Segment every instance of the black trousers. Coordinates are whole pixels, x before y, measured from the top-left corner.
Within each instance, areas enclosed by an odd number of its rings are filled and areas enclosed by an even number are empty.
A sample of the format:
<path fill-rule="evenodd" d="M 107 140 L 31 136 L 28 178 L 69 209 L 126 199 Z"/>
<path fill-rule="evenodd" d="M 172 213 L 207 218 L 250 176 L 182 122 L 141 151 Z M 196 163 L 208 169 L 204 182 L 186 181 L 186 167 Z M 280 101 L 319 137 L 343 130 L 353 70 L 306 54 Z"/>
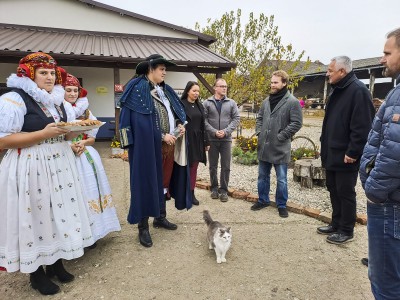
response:
<path fill-rule="evenodd" d="M 331 225 L 336 228 L 337 228 L 338 232 L 344 233 L 351 236 L 353 233 L 356 220 L 356 195 L 355 188 L 358 176 L 358 171 L 345 172 L 331 171 L 326 170 L 326 182 L 327 188 L 330 194 L 330 198 L 332 206 L 332 221 Z"/>

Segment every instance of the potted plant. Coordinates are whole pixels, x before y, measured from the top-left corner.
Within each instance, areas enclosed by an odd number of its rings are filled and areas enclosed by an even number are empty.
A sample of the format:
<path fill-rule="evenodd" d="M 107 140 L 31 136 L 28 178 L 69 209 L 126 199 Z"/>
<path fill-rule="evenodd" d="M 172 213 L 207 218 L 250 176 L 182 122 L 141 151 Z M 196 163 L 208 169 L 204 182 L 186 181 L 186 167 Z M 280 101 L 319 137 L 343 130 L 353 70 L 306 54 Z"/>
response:
<path fill-rule="evenodd" d="M 124 154 L 124 149 L 121 149 L 121 144 L 117 137 L 118 136 L 114 136 L 111 143 L 111 149 L 112 155 Z"/>

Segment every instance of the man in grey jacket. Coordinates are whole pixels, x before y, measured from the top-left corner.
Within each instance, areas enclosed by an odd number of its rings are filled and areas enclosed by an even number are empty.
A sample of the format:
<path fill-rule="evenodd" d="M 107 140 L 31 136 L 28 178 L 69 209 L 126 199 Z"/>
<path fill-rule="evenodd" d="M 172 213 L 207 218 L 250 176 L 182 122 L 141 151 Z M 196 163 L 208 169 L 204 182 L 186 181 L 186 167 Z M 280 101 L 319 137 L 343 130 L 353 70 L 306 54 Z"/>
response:
<path fill-rule="evenodd" d="M 204 109 L 205 125 L 205 129 L 207 133 L 210 144 L 210 148 L 208 154 L 210 175 L 211 187 L 211 198 L 215 199 L 219 199 L 223 202 L 228 201 L 228 188 L 230 172 L 231 156 L 232 133 L 239 124 L 240 118 L 237 105 L 235 101 L 227 97 L 227 84 L 224 79 L 220 78 L 214 82 L 214 95 L 208 99 L 203 103 Z M 220 186 L 218 184 L 217 170 L 219 157 L 221 155 L 221 163 Z"/>
<path fill-rule="evenodd" d="M 288 91 L 287 86 L 289 79 L 288 75 L 284 70 L 279 70 L 272 73 L 270 96 L 264 100 L 261 107 L 257 118 L 256 127 L 256 132 L 258 136 L 258 156 L 259 164 L 258 187 L 258 192 L 259 200 L 250 208 L 253 210 L 259 210 L 270 205 L 269 190 L 270 192 L 270 175 L 272 166 L 274 166 L 277 179 L 277 186 L 275 198 L 280 217 L 288 217 L 288 213 L 286 207 L 286 203 L 288 198 L 287 179 L 287 171 L 291 153 L 291 139 L 296 132 L 299 131 L 302 125 L 302 111 L 299 101 Z"/>

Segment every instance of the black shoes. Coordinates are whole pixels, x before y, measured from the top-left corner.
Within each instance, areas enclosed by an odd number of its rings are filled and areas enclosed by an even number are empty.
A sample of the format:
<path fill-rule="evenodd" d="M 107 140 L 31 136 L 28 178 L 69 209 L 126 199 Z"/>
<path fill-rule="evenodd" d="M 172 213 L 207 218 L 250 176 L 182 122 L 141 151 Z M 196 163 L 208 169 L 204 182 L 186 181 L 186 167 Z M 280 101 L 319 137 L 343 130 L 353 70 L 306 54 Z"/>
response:
<path fill-rule="evenodd" d="M 153 225 L 156 228 L 164 228 L 168 230 L 175 230 L 177 229 L 177 225 L 170 222 L 164 217 L 160 217 L 158 218 L 154 218 Z"/>
<path fill-rule="evenodd" d="M 91 250 L 96 248 L 97 246 L 97 242 L 96 242 L 90 246 L 86 247 L 89 249 L 91 249 Z"/>
<path fill-rule="evenodd" d="M 229 198 L 228 197 L 227 193 L 221 193 L 219 198 L 221 202 L 227 202 Z"/>
<path fill-rule="evenodd" d="M 199 202 L 197 198 L 195 197 L 194 190 L 192 192 L 192 204 L 195 205 L 199 205 Z"/>
<path fill-rule="evenodd" d="M 338 245 L 341 245 L 346 243 L 352 240 L 353 238 L 353 234 L 349 235 L 342 233 L 333 233 L 327 237 L 327 242 L 330 243 Z"/>
<path fill-rule="evenodd" d="M 287 209 L 285 208 L 278 208 L 279 216 L 283 218 L 287 218 L 289 216 L 288 213 Z"/>
<path fill-rule="evenodd" d="M 331 225 L 327 225 L 327 226 L 318 227 L 317 229 L 317 233 L 326 235 L 330 235 L 333 234 L 337 232 L 337 229 Z"/>
<path fill-rule="evenodd" d="M 367 259 L 369 258 L 362 258 L 361 261 L 362 264 L 368 267 L 369 260 Z"/>
<path fill-rule="evenodd" d="M 66 271 L 64 267 L 61 259 L 59 259 L 52 265 L 50 265 L 46 266 L 46 274 L 49 278 L 56 277 L 57 277 L 60 282 L 62 283 L 66 283 L 70 282 L 74 280 L 74 275 L 73 275 Z"/>
<path fill-rule="evenodd" d="M 153 245 L 151 237 L 149 231 L 148 217 L 145 217 L 138 223 L 139 237 L 140 244 L 147 248 L 152 246 Z"/>
<path fill-rule="evenodd" d="M 218 199 L 219 198 L 219 194 L 218 191 L 215 190 L 211 192 L 211 198 L 214 199 Z"/>
<path fill-rule="evenodd" d="M 42 266 L 40 266 L 35 272 L 31 273 L 30 274 L 30 282 L 33 289 L 37 289 L 42 295 L 53 295 L 59 292 L 60 290 L 59 286 L 51 281 L 46 275 Z"/>
<path fill-rule="evenodd" d="M 144 228 L 140 229 L 139 227 L 139 240 L 141 245 L 148 248 L 153 246 L 152 240 L 150 235 L 149 230 L 148 228 Z"/>
<path fill-rule="evenodd" d="M 144 246 L 145 247 L 152 247 L 153 243 L 150 234 L 149 230 L 148 217 L 145 217 L 138 223 L 139 237 L 140 244 Z M 178 226 L 170 222 L 166 219 L 166 213 L 164 209 L 160 213 L 160 217 L 156 218 L 154 218 L 153 225 L 156 229 L 161 227 L 170 230 L 176 230 Z"/>
<path fill-rule="evenodd" d="M 265 203 L 257 202 L 251 206 L 251 210 L 255 211 L 260 210 L 269 206 L 270 206 L 270 203 L 269 202 Z"/>

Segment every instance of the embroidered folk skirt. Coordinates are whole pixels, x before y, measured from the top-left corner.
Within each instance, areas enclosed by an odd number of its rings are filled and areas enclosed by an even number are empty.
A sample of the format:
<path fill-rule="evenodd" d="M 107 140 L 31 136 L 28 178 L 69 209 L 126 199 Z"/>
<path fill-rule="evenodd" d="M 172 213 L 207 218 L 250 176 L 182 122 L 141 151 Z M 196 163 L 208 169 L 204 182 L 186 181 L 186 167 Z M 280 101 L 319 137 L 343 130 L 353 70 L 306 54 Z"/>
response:
<path fill-rule="evenodd" d="M 94 238 L 96 241 L 111 232 L 121 230 L 120 224 L 117 215 L 115 206 L 112 198 L 111 189 L 100 157 L 97 151 L 92 146 L 87 146 L 85 152 L 78 156 L 76 156 L 76 162 L 84 194 L 85 204 L 91 223 L 91 227 Z"/>
<path fill-rule="evenodd" d="M 83 255 L 85 247 L 92 245 L 94 241 L 91 230 L 89 218 L 85 207 L 81 187 L 75 162 L 75 156 L 67 142 L 55 139 L 41 144 L 19 150 L 15 149 L 8 150 L 0 165 L 0 184 L 1 190 L 0 205 L 2 212 L 0 220 L 0 267 L 5 267 L 9 273 L 20 270 L 23 274 L 33 272 L 41 265 L 51 265 L 59 259 L 74 259 Z"/>

